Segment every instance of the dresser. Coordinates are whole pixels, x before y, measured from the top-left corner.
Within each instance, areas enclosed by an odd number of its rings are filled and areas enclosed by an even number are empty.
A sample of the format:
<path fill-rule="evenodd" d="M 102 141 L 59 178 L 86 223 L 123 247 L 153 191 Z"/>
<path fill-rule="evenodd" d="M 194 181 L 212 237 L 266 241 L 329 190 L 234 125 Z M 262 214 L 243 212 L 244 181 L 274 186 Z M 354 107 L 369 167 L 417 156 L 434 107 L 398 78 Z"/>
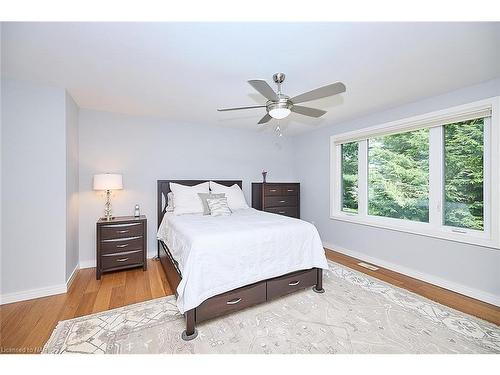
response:
<path fill-rule="evenodd" d="M 136 267 L 143 267 L 143 271 L 147 269 L 146 253 L 147 251 L 147 220 L 145 216 L 136 217 L 132 216 L 125 216 L 121 217 L 117 217 L 110 221 L 101 218 L 96 224 L 96 257 L 97 261 L 96 272 L 96 278 L 100 279 L 103 272 L 114 271 Z"/>
<path fill-rule="evenodd" d="M 252 207 L 259 210 L 296 218 L 300 218 L 300 183 L 252 183 Z"/>

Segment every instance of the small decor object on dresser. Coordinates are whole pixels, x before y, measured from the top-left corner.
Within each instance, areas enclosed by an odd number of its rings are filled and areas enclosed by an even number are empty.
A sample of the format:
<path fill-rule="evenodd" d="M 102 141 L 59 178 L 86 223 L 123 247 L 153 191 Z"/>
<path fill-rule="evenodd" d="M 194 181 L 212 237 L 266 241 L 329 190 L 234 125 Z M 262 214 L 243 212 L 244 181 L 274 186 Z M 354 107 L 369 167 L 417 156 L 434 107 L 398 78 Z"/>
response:
<path fill-rule="evenodd" d="M 138 204 L 136 204 L 134 210 L 134 216 L 136 217 L 140 217 L 140 208 Z"/>
<path fill-rule="evenodd" d="M 300 183 L 252 183 L 252 207 L 259 210 L 296 218 L 300 218 Z"/>
<path fill-rule="evenodd" d="M 99 219 L 96 225 L 96 236 L 97 240 L 96 247 L 96 278 L 99 280 L 104 272 L 121 270 L 136 267 L 143 267 L 143 271 L 147 269 L 146 253 L 147 251 L 147 220 L 144 215 L 139 217 L 126 216 L 114 218 L 111 222 L 105 219 Z"/>
<path fill-rule="evenodd" d="M 266 177 L 268 172 L 264 170 L 262 172 L 263 179 L 263 183 L 266 183 Z"/>

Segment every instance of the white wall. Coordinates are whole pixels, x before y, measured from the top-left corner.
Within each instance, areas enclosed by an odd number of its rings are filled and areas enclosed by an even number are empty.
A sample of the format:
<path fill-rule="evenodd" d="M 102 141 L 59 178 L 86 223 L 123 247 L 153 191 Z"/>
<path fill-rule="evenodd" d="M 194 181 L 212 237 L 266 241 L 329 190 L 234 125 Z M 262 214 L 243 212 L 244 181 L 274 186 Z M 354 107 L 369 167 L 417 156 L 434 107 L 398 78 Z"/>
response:
<path fill-rule="evenodd" d="M 110 172 L 123 173 L 124 189 L 113 194 L 112 201 L 114 215 L 133 215 L 134 204 L 139 204 L 142 212 L 148 216 L 148 251 L 150 255 L 156 253 L 156 180 L 161 179 L 242 179 L 244 192 L 249 204 L 251 204 L 250 186 L 252 182 L 262 181 L 261 172 L 263 168 L 269 171 L 268 180 L 281 181 L 293 181 L 290 141 L 285 138 L 278 138 L 271 132 L 247 131 L 198 125 L 172 123 L 161 119 L 129 116 L 81 109 L 79 120 L 80 181 L 80 229 L 80 266 L 95 266 L 95 222 L 102 214 L 104 202 L 103 194 L 92 190 L 92 176 L 96 173 Z"/>
<path fill-rule="evenodd" d="M 79 259 L 79 253 L 78 249 L 79 241 L 78 211 L 79 205 L 78 193 L 79 189 L 79 163 L 78 140 L 78 121 L 79 109 L 70 95 L 66 92 L 65 99 L 66 131 L 66 274 L 66 281 L 70 278 L 75 269 L 78 265 Z"/>
<path fill-rule="evenodd" d="M 26 296 L 32 296 L 37 294 L 36 290 L 52 291 L 65 284 L 66 168 L 65 110 L 64 112 L 65 90 L 22 82 L 2 80 L 2 195 L 2 296 L 8 300 L 12 294 L 22 293 Z"/>
<path fill-rule="evenodd" d="M 333 220 L 329 218 L 329 180 L 330 136 L 336 134 L 453 106 L 493 96 L 500 95 L 500 79 L 463 89 L 354 120 L 324 128 L 293 138 L 293 145 L 295 173 L 301 183 L 301 210 L 302 218 L 315 223 L 325 244 L 340 251 L 345 251 L 359 257 L 400 271 L 493 303 L 500 304 L 500 277 L 498 272 L 500 265 L 500 250 L 498 250 L 411 234 Z"/>

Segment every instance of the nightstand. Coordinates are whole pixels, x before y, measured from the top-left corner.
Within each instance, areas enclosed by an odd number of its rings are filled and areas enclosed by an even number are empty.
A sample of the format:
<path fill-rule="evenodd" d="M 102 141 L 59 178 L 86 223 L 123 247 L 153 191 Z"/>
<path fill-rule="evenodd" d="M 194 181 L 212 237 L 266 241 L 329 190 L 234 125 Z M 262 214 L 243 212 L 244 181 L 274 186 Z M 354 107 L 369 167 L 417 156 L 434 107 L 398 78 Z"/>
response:
<path fill-rule="evenodd" d="M 96 257 L 97 261 L 96 272 L 96 279 L 101 279 L 101 273 L 137 267 L 143 267 L 143 271 L 147 269 L 146 252 L 147 254 L 147 220 L 145 215 L 138 217 L 130 216 L 116 217 L 112 220 L 108 221 L 104 219 L 100 219 L 96 224 Z"/>

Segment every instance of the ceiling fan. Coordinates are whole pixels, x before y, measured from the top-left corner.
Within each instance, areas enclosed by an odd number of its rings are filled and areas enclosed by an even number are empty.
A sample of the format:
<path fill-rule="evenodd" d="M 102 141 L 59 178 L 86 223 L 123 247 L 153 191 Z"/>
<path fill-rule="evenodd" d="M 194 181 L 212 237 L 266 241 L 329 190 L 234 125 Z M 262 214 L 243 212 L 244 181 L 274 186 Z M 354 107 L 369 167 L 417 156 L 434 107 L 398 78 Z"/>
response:
<path fill-rule="evenodd" d="M 285 118 L 292 112 L 311 117 L 320 117 L 326 113 L 326 111 L 314 108 L 297 105 L 297 103 L 301 103 L 339 94 L 346 91 L 344 83 L 338 82 L 315 89 L 291 98 L 281 92 L 281 86 L 285 79 L 285 73 L 277 73 L 273 75 L 273 79 L 278 88 L 276 93 L 265 80 L 249 80 L 248 83 L 268 100 L 265 105 L 258 105 L 239 107 L 216 109 L 219 111 L 228 111 L 259 108 L 266 108 L 267 113 L 257 124 L 263 124 L 268 122 L 273 118 L 279 120 Z"/>

